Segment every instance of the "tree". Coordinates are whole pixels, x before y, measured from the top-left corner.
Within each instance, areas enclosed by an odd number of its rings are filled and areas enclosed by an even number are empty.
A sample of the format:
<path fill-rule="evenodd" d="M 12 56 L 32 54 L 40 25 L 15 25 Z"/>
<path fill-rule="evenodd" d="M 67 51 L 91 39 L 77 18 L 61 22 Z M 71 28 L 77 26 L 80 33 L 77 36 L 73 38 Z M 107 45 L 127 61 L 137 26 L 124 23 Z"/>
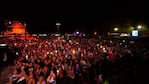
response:
<path fill-rule="evenodd" d="M 127 30 L 129 32 L 130 32 L 135 29 L 133 26 L 129 26 Z"/>

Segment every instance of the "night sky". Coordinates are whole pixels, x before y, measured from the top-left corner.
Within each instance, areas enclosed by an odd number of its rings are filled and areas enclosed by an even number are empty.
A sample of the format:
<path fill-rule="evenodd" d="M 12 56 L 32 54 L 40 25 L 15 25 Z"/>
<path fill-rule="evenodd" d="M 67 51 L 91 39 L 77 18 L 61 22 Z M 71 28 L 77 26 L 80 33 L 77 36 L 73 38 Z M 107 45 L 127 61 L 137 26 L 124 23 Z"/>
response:
<path fill-rule="evenodd" d="M 1 30 L 5 30 L 4 22 L 7 20 L 16 20 L 25 21 L 27 24 L 27 30 L 31 33 L 40 33 L 55 32 L 57 31 L 56 26 L 56 21 L 60 21 L 62 25 L 60 27 L 60 32 L 66 32 L 70 33 L 78 30 L 81 31 L 90 33 L 96 31 L 101 32 L 99 33 L 107 32 L 111 29 L 115 27 L 122 27 L 126 25 L 130 25 L 145 24 L 149 26 L 148 8 L 146 3 L 144 2 L 135 2 L 137 3 L 131 2 L 126 2 L 121 1 L 116 3 L 111 1 L 111 2 L 106 1 L 101 3 L 102 2 L 90 2 L 88 1 L 76 2 L 70 1 L 72 2 L 54 2 L 56 3 L 50 2 L 41 2 L 37 1 L 35 2 L 25 2 L 27 3 L 19 2 L 23 4 L 16 4 L 18 3 L 12 4 L 14 5 L 10 4 L 5 8 L 4 6 L 0 8 L 1 10 L 0 19 L 1 25 L 0 23 L 1 29 Z"/>

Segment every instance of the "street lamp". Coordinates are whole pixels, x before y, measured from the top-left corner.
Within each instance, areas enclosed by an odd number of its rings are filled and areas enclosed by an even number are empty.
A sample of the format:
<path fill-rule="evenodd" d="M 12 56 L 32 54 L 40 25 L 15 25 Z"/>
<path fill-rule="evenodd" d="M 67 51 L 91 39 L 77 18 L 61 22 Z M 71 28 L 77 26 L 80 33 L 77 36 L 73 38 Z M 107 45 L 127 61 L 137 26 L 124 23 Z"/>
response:
<path fill-rule="evenodd" d="M 114 28 L 114 31 L 118 31 L 120 29 L 118 28 Z"/>
<path fill-rule="evenodd" d="M 59 34 L 59 28 L 61 24 L 62 23 L 57 22 L 56 24 L 58 32 Z"/>
<path fill-rule="evenodd" d="M 27 35 L 26 32 L 27 34 L 26 30 L 28 30 L 26 28 L 27 24 L 25 23 L 24 22 L 25 30 L 25 40 L 27 40 Z"/>
<path fill-rule="evenodd" d="M 139 31 L 139 36 L 143 36 L 142 35 L 143 31 L 142 33 L 143 27 L 142 25 L 138 25 L 137 27 L 138 33 Z"/>
<path fill-rule="evenodd" d="M 142 26 L 140 25 L 138 25 L 138 30 L 141 30 L 142 28 Z"/>

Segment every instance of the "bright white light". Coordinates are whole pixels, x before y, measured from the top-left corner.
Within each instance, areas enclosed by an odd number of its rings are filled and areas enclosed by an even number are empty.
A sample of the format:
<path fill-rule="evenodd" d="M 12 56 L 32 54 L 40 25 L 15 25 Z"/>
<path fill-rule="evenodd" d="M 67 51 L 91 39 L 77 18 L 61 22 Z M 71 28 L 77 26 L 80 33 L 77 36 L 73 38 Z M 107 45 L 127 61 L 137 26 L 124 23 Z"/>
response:
<path fill-rule="evenodd" d="M 105 50 L 105 47 L 102 49 Z"/>
<path fill-rule="evenodd" d="M 122 33 L 122 34 L 119 35 L 121 36 L 130 36 L 126 33 Z"/>
<path fill-rule="evenodd" d="M 128 34 L 124 34 L 124 36 L 128 36 Z"/>
<path fill-rule="evenodd" d="M 54 52 L 49 53 L 52 55 L 53 53 Z"/>
<path fill-rule="evenodd" d="M 49 52 L 46 53 L 49 54 Z"/>
<path fill-rule="evenodd" d="M 17 44 L 18 43 L 13 44 L 16 46 Z"/>
<path fill-rule="evenodd" d="M 101 48 L 103 48 L 102 44 L 100 47 Z"/>
<path fill-rule="evenodd" d="M 47 34 L 39 34 L 39 36 L 47 36 Z"/>
<path fill-rule="evenodd" d="M 26 59 L 28 59 L 28 55 L 26 55 Z"/>
<path fill-rule="evenodd" d="M 72 50 L 72 53 L 75 54 L 75 50 Z"/>
<path fill-rule="evenodd" d="M 143 27 L 140 25 L 139 24 L 138 29 L 141 29 Z"/>
<path fill-rule="evenodd" d="M 57 26 L 60 26 L 62 24 L 60 23 L 56 23 Z"/>
<path fill-rule="evenodd" d="M 118 28 L 114 28 L 114 31 L 118 31 Z"/>
<path fill-rule="evenodd" d="M 7 44 L 0 44 L 0 46 L 7 46 Z"/>
<path fill-rule="evenodd" d="M 76 32 L 76 34 L 79 34 L 79 32 Z"/>
<path fill-rule="evenodd" d="M 56 53 L 59 51 L 55 50 L 55 54 Z"/>
<path fill-rule="evenodd" d="M 9 21 L 9 24 L 11 24 L 11 21 Z"/>
<path fill-rule="evenodd" d="M 19 55 L 18 51 L 17 53 L 16 51 L 16 55 Z"/>
<path fill-rule="evenodd" d="M 55 34 L 55 36 L 60 36 L 60 34 Z"/>

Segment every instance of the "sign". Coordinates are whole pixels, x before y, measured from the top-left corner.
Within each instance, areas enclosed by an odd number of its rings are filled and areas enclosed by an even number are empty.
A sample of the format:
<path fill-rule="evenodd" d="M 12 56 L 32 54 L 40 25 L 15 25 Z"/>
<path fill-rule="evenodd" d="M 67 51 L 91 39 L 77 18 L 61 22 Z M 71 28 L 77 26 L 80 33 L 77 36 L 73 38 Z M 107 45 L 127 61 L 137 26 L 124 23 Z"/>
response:
<path fill-rule="evenodd" d="M 139 33 L 138 30 L 133 30 L 132 32 L 132 36 L 138 37 Z"/>

